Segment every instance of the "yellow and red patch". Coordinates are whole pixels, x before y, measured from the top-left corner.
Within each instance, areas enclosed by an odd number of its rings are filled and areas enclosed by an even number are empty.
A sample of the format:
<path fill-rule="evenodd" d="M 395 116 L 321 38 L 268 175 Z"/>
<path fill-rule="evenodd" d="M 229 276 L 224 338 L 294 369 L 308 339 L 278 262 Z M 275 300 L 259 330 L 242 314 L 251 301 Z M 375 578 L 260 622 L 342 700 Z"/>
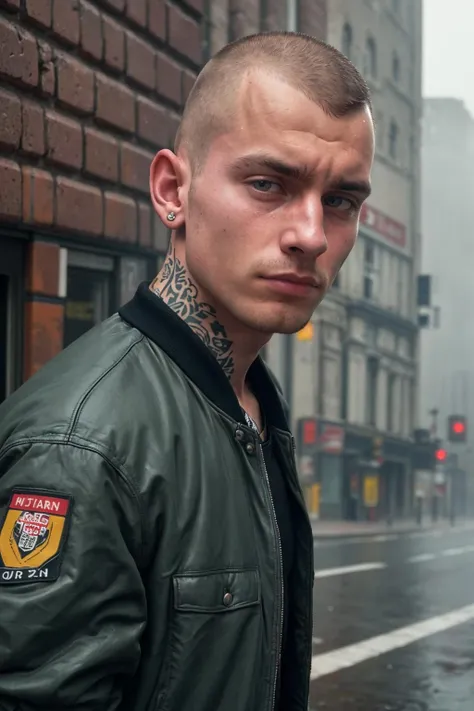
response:
<path fill-rule="evenodd" d="M 72 500 L 70 496 L 53 494 L 25 489 L 26 490 L 15 490 L 12 494 L 0 532 L 0 584 L 17 583 L 24 583 L 32 581 L 50 581 L 58 579 L 62 552 L 68 529 Z"/>

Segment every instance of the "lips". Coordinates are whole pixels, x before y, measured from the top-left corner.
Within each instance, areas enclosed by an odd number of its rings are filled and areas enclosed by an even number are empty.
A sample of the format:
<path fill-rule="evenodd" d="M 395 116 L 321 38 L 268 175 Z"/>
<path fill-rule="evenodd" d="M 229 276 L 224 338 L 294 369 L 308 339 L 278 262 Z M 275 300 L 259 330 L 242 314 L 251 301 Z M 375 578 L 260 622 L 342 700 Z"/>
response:
<path fill-rule="evenodd" d="M 313 277 L 289 273 L 285 274 L 273 275 L 265 278 L 268 285 L 273 291 L 290 296 L 303 297 L 311 296 L 320 286 L 318 281 Z"/>

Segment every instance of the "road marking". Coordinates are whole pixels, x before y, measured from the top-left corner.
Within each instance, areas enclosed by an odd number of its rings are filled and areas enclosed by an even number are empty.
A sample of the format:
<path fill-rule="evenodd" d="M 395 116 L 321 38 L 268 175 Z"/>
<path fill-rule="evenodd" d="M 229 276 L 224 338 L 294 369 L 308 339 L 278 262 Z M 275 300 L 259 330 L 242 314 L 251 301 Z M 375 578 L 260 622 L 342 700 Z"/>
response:
<path fill-rule="evenodd" d="M 314 578 L 323 578 L 354 573 L 386 568 L 388 566 L 384 563 L 374 562 L 376 563 L 368 563 L 348 566 L 342 567 L 338 567 L 315 571 Z"/>
<path fill-rule="evenodd" d="M 427 554 L 422 554 L 410 557 L 407 561 L 411 563 L 415 563 L 433 560 L 436 557 L 434 553 L 425 553 Z"/>
<path fill-rule="evenodd" d="M 358 664 L 362 662 L 406 646 L 437 633 L 444 631 L 464 623 L 474 620 L 474 603 L 467 606 L 443 615 L 431 618 L 364 641 L 312 657 L 311 681 Z"/>

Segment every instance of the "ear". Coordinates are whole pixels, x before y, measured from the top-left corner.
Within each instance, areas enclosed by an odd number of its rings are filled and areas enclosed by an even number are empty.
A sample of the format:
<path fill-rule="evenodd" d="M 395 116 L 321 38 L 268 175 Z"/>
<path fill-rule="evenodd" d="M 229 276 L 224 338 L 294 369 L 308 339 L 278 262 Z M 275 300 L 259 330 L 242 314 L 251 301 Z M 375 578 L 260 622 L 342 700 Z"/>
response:
<path fill-rule="evenodd" d="M 183 226 L 185 220 L 182 200 L 184 176 L 182 161 L 170 150 L 164 149 L 157 153 L 150 167 L 150 189 L 151 199 L 155 210 L 165 225 L 175 230 Z M 167 217 L 172 213 L 176 216 L 171 222 Z"/>

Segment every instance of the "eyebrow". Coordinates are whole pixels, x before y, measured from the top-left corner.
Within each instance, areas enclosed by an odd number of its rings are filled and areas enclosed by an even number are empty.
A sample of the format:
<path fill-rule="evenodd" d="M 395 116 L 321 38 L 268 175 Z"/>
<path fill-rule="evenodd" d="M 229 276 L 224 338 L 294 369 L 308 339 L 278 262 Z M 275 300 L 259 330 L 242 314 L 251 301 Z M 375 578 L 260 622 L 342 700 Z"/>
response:
<path fill-rule="evenodd" d="M 332 190 L 338 190 L 344 192 L 348 192 L 357 193 L 365 199 L 369 197 L 372 191 L 371 184 L 367 181 L 356 181 L 350 180 L 342 179 L 335 182 L 331 187 Z"/>
<path fill-rule="evenodd" d="M 255 168 L 259 167 L 265 169 L 270 170 L 280 175 L 298 180 L 304 180 L 309 178 L 313 174 L 314 170 L 305 165 L 292 165 L 268 155 L 262 154 L 254 154 L 239 158 L 234 165 L 235 169 Z M 343 192 L 349 192 L 358 193 L 364 200 L 371 195 L 371 184 L 367 181 L 361 181 L 344 179 L 340 179 L 331 186 L 331 190 L 339 190 Z"/>
<path fill-rule="evenodd" d="M 284 176 L 296 179 L 304 179 L 309 177 L 313 171 L 308 166 L 302 165 L 292 165 L 268 155 L 262 154 L 254 154 L 239 158 L 234 165 L 236 169 L 241 169 L 253 167 L 260 167 Z"/>

